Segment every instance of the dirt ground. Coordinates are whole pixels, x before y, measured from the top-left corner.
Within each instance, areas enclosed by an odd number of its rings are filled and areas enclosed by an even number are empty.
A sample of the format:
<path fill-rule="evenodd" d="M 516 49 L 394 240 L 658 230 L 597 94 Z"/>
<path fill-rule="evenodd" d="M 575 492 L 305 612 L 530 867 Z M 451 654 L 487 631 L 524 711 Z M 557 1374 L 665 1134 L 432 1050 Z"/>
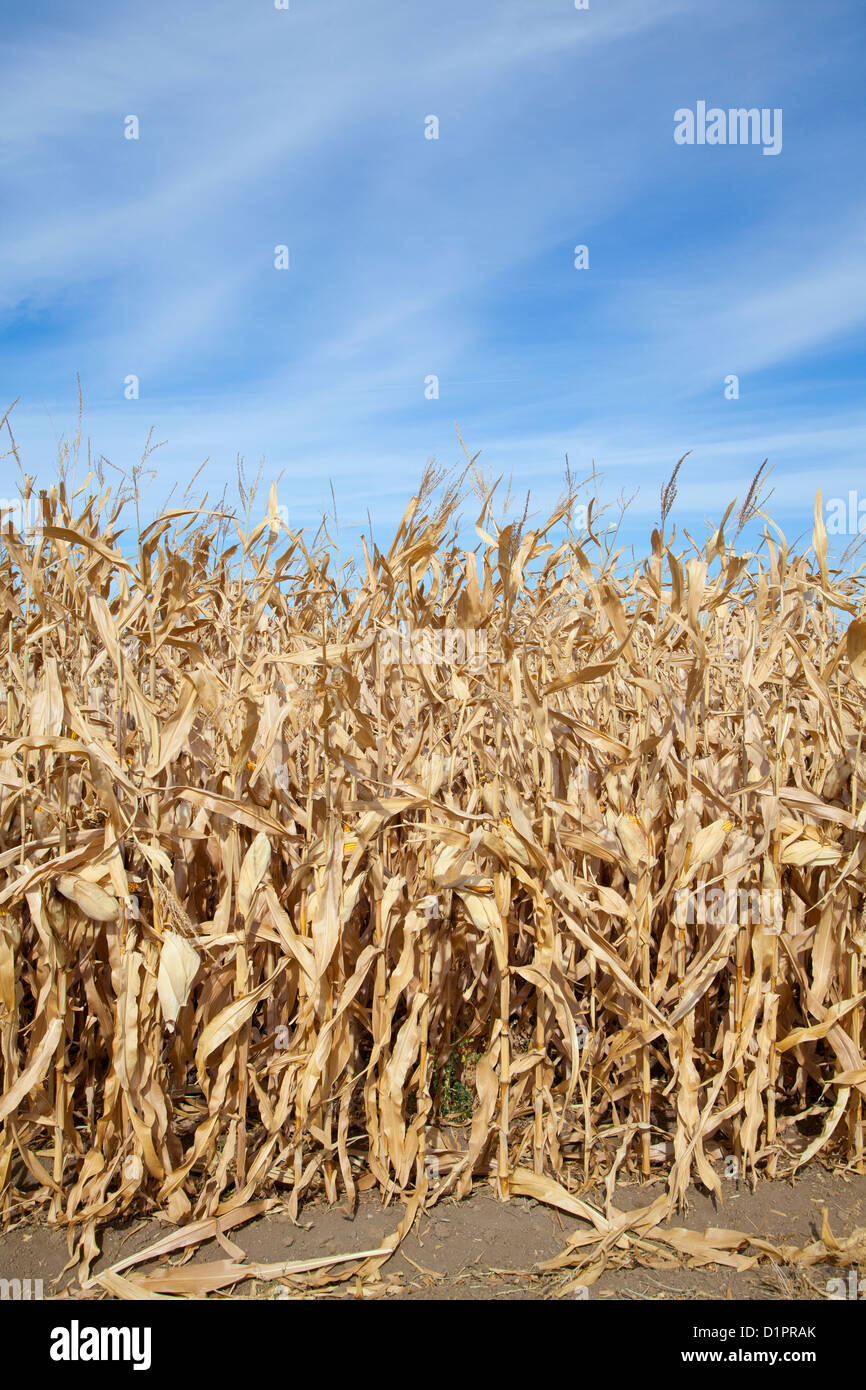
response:
<path fill-rule="evenodd" d="M 363 1296 L 403 1300 L 530 1300 L 558 1298 L 575 1277 L 573 1271 L 542 1272 L 537 1266 L 559 1254 L 578 1221 L 523 1197 L 502 1204 L 484 1184 L 466 1201 L 443 1200 L 424 1216 L 381 1271 L 381 1282 L 363 1290 Z M 819 1235 L 822 1207 L 826 1207 L 834 1236 L 840 1237 L 866 1225 L 866 1176 L 813 1169 L 791 1181 L 764 1180 L 754 1189 L 728 1181 L 718 1202 L 699 1191 L 690 1193 L 689 1208 L 672 1223 L 700 1231 L 715 1225 L 760 1234 L 772 1241 L 802 1245 Z M 800 1271 L 767 1263 L 743 1273 L 720 1267 L 691 1270 L 679 1263 L 663 1270 L 636 1266 L 605 1271 L 588 1290 L 564 1295 L 598 1300 L 827 1300 L 829 1279 L 852 1279 L 849 1270 L 824 1264 Z M 298 1226 L 279 1208 L 229 1233 L 250 1261 L 274 1262 L 373 1249 L 395 1231 L 404 1210 L 398 1201 L 385 1208 L 377 1195 L 361 1193 L 353 1219 L 340 1208 L 314 1204 L 302 1209 Z M 0 1278 L 42 1278 L 45 1297 L 81 1297 L 74 1271 L 62 1272 L 68 1258 L 64 1231 L 24 1221 L 0 1236 Z M 115 1224 L 104 1229 L 94 1273 L 158 1240 L 172 1228 L 154 1219 Z M 360 1291 L 350 1280 L 312 1293 L 250 1280 L 212 1298 L 354 1298 Z M 662 1190 L 660 1186 L 617 1186 L 615 1204 L 621 1211 L 644 1205 Z M 225 1250 L 211 1240 L 194 1250 L 191 1264 L 225 1258 Z M 152 1262 L 136 1266 L 136 1274 L 158 1267 Z M 583 1194 L 600 1206 L 602 1192 Z M 174 1264 L 188 1257 L 177 1253 L 166 1258 Z"/>

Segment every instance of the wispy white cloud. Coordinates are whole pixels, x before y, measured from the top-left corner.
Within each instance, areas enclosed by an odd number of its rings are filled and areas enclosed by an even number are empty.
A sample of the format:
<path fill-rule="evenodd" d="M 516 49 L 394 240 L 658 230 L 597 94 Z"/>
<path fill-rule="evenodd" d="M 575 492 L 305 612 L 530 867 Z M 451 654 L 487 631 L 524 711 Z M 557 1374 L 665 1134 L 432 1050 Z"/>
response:
<path fill-rule="evenodd" d="M 856 166 L 858 128 L 841 98 L 846 61 L 821 34 L 805 43 L 777 0 L 758 12 L 736 0 L 720 15 L 693 0 L 610 0 L 582 12 L 559 0 L 509 0 L 481 8 L 444 0 L 433 9 L 349 0 L 281 12 L 226 3 L 180 8 L 155 0 L 147 19 L 103 4 L 66 7 L 60 26 L 19 22 L 9 37 L 10 73 L 0 92 L 0 267 L 0 372 L 33 467 L 50 471 L 51 418 L 70 424 L 80 370 L 95 447 L 122 462 L 135 457 L 151 423 L 171 444 L 155 460 L 166 479 L 210 456 L 209 477 L 229 481 L 236 452 L 287 472 L 294 505 L 315 515 L 334 476 L 353 508 L 367 496 L 399 515 L 407 484 L 431 454 L 458 459 L 454 419 L 541 498 L 556 496 L 563 453 L 584 465 L 594 456 L 619 488 L 644 485 L 636 509 L 653 510 L 661 474 L 691 445 L 705 470 L 699 484 L 684 472 L 679 504 L 697 514 L 715 507 L 769 453 L 803 493 L 818 473 L 852 474 L 864 437 L 852 394 L 863 369 L 854 342 L 866 316 L 861 194 L 849 171 Z M 677 150 L 672 141 L 673 110 L 685 100 L 715 95 L 786 108 L 785 147 L 779 160 L 753 160 L 754 150 Z M 724 403 L 721 384 L 729 371 L 741 375 L 741 401 Z M 577 241 L 590 244 L 591 271 L 577 272 L 570 261 Z M 292 270 L 273 270 L 273 247 L 291 245 Z M 123 378 L 141 375 L 141 400 L 122 401 Z M 140 115 L 141 141 L 122 139 L 126 114 Z M 424 141 L 423 118 L 440 115 L 441 140 Z M 424 377 L 440 376 L 440 400 L 424 400 Z M 779 67 L 768 72 L 759 55 L 775 44 Z M 819 100 L 810 77 L 819 68 L 826 87 Z M 844 381 L 828 363 L 845 360 Z"/>

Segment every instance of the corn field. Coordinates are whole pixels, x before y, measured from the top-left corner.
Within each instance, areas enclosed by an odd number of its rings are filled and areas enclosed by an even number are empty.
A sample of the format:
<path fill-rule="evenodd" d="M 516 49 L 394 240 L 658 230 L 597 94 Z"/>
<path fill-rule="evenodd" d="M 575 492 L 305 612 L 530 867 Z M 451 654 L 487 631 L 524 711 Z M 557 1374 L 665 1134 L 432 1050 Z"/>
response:
<path fill-rule="evenodd" d="M 0 1218 L 36 1213 L 68 1228 L 86 1265 L 104 1221 L 154 1211 L 183 1226 L 281 1196 L 294 1216 L 311 1197 L 352 1204 L 370 1187 L 415 1213 L 486 1180 L 501 1197 L 531 1195 L 589 1217 L 588 1243 L 616 1236 L 610 1205 L 618 1182 L 662 1178 L 666 1188 L 641 1230 L 677 1211 L 694 1181 L 716 1192 L 731 1161 L 741 1177 L 792 1172 L 815 1157 L 864 1172 L 866 857 L 866 630 L 863 576 L 829 568 L 819 497 L 811 545 L 795 554 L 768 518 L 752 551 L 725 536 L 726 519 L 703 545 L 654 530 L 646 559 L 638 563 L 591 522 L 577 535 L 564 505 L 543 525 L 495 523 L 489 497 L 482 500 L 474 550 L 461 548 L 455 491 L 418 490 L 385 554 L 367 537 L 349 567 L 327 534 L 310 541 L 280 518 L 274 490 L 258 524 L 224 512 L 170 510 L 142 527 L 110 492 L 72 495 L 65 480 L 42 496 L 39 531 L 1 536 L 0 573 Z M 607 1218 L 581 1198 L 606 1183 Z"/>

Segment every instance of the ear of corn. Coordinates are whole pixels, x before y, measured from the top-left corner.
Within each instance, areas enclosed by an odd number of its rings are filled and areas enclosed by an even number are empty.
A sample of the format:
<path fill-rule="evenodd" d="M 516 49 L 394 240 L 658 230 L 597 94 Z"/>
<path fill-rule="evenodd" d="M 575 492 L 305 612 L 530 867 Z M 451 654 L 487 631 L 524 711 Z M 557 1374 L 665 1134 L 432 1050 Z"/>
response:
<path fill-rule="evenodd" d="M 72 902 L 88 917 L 97 922 L 111 922 L 116 920 L 119 914 L 119 905 L 116 899 L 95 884 L 83 878 L 68 874 L 62 874 L 57 878 L 56 886 L 58 893 Z"/>
<path fill-rule="evenodd" d="M 566 1187 L 655 1167 L 669 1178 L 660 1221 L 694 1179 L 717 1187 L 719 1159 L 735 1155 L 741 1172 L 822 1157 L 863 1165 L 864 1025 L 864 640 L 863 581 L 828 570 L 825 548 L 797 556 L 768 531 L 758 554 L 736 556 L 719 529 L 704 552 L 678 557 L 656 532 L 650 560 L 626 573 L 592 536 L 550 544 L 551 529 L 483 536 L 477 557 L 447 539 L 454 504 L 414 499 L 386 556 L 370 543 L 360 577 L 336 579 L 331 551 L 275 527 L 240 529 L 233 569 L 212 518 L 162 518 L 142 533 L 135 562 L 119 549 L 117 516 L 89 502 L 76 516 L 63 485 L 45 500 L 45 531 L 35 542 L 2 536 L 0 656 L 0 1215 L 28 1206 L 74 1224 L 156 1206 L 176 1220 L 209 1216 L 266 1192 L 354 1194 L 359 1177 L 433 1201 L 490 1174 L 500 1192 L 546 1192 L 569 1210 Z M 379 633 L 453 626 L 488 634 L 484 662 L 419 653 L 388 661 Z M 53 1149 L 44 1151 L 46 1115 L 53 1116 Z"/>

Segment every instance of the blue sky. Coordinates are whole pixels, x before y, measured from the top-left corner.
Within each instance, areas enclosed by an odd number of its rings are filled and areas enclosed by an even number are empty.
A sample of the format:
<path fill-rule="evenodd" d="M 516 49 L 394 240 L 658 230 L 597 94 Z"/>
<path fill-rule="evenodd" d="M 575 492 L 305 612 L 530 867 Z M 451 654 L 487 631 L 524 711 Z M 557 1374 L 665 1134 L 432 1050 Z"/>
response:
<path fill-rule="evenodd" d="M 267 0 L 148 0 L 147 4 L 0 2 L 4 76 L 0 98 L 0 413 L 19 396 L 13 419 L 25 470 L 50 483 L 58 437 L 74 432 L 80 374 L 91 449 L 128 468 L 155 427 L 153 505 L 202 463 L 212 493 L 233 481 L 237 454 L 275 478 L 292 524 L 315 523 L 335 489 L 343 525 L 364 524 L 367 507 L 383 534 L 398 518 L 428 458 L 447 466 L 462 459 L 454 424 L 491 472 L 509 474 L 540 515 L 561 492 L 564 454 L 579 477 L 596 461 L 604 500 L 636 492 L 628 524 L 637 539 L 657 517 L 659 487 L 686 449 L 674 520 L 700 535 L 768 457 L 774 466 L 772 511 L 791 536 L 810 530 L 814 495 L 866 498 L 863 328 L 866 317 L 863 61 L 866 50 L 866 9 L 861 0 L 593 0 L 581 11 L 569 0 L 292 0 L 287 12 Z M 769 158 L 758 145 L 677 145 L 674 112 L 698 105 L 782 109 L 783 149 Z M 18 470 L 0 461 L 0 495 L 12 497 Z M 290 269 L 274 268 L 275 246 L 289 246 Z M 574 268 L 574 246 L 588 246 L 589 268 Z M 138 116 L 140 139 L 124 138 L 126 116 Z M 727 375 L 739 376 L 739 399 L 725 399 Z M 139 399 L 125 400 L 124 380 L 139 377 Z M 424 138 L 428 115 L 439 118 L 439 140 Z M 439 377 L 439 399 L 424 396 L 429 376 Z"/>

